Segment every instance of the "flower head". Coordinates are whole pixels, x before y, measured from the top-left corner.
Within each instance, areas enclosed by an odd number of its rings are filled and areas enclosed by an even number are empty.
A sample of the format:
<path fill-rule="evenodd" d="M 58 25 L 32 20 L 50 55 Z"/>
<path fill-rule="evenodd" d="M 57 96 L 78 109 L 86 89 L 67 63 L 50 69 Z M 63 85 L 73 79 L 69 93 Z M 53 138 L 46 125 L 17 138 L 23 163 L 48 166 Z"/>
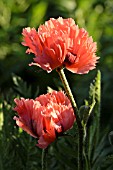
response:
<path fill-rule="evenodd" d="M 60 66 L 66 67 L 69 70 L 74 73 L 80 74 L 84 74 L 95 68 L 98 58 L 95 54 L 96 50 L 96 43 L 94 42 L 93 41 L 92 37 L 89 37 L 87 32 L 84 28 L 80 28 L 77 26 L 72 18 L 64 19 L 61 16 L 57 19 L 51 18 L 50 20 L 45 22 L 45 25 L 41 25 L 38 29 L 38 31 L 35 30 L 35 28 L 25 28 L 22 33 L 23 35 L 23 45 L 29 47 L 29 49 L 25 52 L 30 53 L 34 53 L 35 57 L 34 59 L 35 63 L 30 64 L 32 65 L 36 65 L 40 67 L 48 72 L 50 72 L 54 69 Z"/>
<path fill-rule="evenodd" d="M 25 99 L 23 98 L 19 99 L 15 99 L 16 107 L 13 109 L 18 113 L 19 117 L 14 116 L 14 120 L 16 120 L 16 124 L 29 134 L 35 138 L 38 138 L 38 147 L 43 148 L 45 148 L 52 142 L 56 139 L 56 137 L 72 127 L 74 123 L 75 119 L 75 117 L 71 104 L 69 100 L 62 91 L 56 92 L 58 91 L 54 91 L 51 93 L 47 93 L 46 95 L 42 95 L 36 98 L 35 100 L 31 99 Z"/>

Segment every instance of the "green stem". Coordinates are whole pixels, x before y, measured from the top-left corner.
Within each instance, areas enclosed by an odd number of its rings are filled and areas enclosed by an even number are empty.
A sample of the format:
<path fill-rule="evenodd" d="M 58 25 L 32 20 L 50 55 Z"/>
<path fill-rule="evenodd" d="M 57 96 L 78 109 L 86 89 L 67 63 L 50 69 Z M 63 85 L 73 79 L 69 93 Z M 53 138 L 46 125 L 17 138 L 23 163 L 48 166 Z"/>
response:
<path fill-rule="evenodd" d="M 75 114 L 77 118 L 78 119 L 79 119 L 78 112 L 77 104 L 76 103 L 70 88 L 68 82 L 64 73 L 63 68 L 59 68 L 61 67 L 57 68 L 57 71 L 64 86 L 65 90 L 66 93 L 72 104 L 73 108 L 75 112 Z M 81 121 L 79 120 L 78 120 L 79 122 Z"/>
<path fill-rule="evenodd" d="M 78 110 L 77 105 L 74 98 L 70 88 L 67 80 L 62 67 L 58 67 L 60 68 L 57 68 L 57 71 L 64 86 L 65 90 L 65 91 L 67 95 L 70 100 L 71 103 L 74 110 L 75 116 L 76 116 L 76 120 L 78 128 L 79 135 L 79 139 L 78 144 L 79 142 L 78 149 L 78 170 L 83 170 L 83 144 L 84 132 L 83 127 L 81 122 L 80 117 L 78 113 L 79 113 Z"/>
<path fill-rule="evenodd" d="M 83 142 L 84 140 L 83 150 L 85 162 L 85 166 L 86 170 L 91 170 L 89 159 L 87 149 L 87 139 L 86 135 L 87 131 L 86 133 L 86 128 L 84 124 L 84 137 Z"/>
<path fill-rule="evenodd" d="M 79 130 L 79 140 L 78 153 L 78 170 L 83 170 L 84 169 L 83 162 L 83 151 L 84 147 L 83 149 L 84 144 L 83 137 L 84 139 L 84 135 L 83 128 L 79 129 L 81 128 L 77 129 Z"/>
<path fill-rule="evenodd" d="M 42 151 L 42 170 L 47 170 L 47 158 L 48 148 L 44 149 Z"/>

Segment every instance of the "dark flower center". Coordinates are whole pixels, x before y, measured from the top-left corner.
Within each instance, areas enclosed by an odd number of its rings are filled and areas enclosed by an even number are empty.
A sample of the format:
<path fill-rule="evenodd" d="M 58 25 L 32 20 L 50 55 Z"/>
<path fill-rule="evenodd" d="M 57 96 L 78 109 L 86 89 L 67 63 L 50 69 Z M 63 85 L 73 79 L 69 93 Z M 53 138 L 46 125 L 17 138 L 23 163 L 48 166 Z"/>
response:
<path fill-rule="evenodd" d="M 69 51 L 66 55 L 66 57 L 64 61 L 64 63 L 72 64 L 76 62 L 75 61 L 77 57 L 77 55 L 70 52 Z"/>

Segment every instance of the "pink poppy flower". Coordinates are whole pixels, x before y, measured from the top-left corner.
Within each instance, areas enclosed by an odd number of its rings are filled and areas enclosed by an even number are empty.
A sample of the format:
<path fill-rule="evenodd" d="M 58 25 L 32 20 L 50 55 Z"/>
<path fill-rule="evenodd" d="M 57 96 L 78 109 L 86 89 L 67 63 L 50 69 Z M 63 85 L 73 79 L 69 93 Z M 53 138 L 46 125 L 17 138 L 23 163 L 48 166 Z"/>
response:
<path fill-rule="evenodd" d="M 47 93 L 46 95 L 42 95 L 36 98 L 35 100 L 31 99 L 25 99 L 23 98 L 19 99 L 15 99 L 16 106 L 14 109 L 18 114 L 19 117 L 14 116 L 14 120 L 16 120 L 16 124 L 29 134 L 35 138 L 38 138 L 38 142 L 37 146 L 41 148 L 45 148 L 52 142 L 56 139 L 58 135 L 60 135 L 64 132 L 71 128 L 73 126 L 75 119 L 75 117 L 73 109 L 69 100 L 62 91 L 56 92 L 58 91 L 54 91 L 51 93 Z"/>
<path fill-rule="evenodd" d="M 38 31 L 35 30 L 35 28 L 25 28 L 22 33 L 23 35 L 23 45 L 28 47 L 27 53 L 34 53 L 35 57 L 34 59 L 35 63 L 31 63 L 31 65 L 36 65 L 40 67 L 48 72 L 50 72 L 54 69 L 60 66 L 66 67 L 69 70 L 74 73 L 80 74 L 84 74 L 95 68 L 98 58 L 95 53 L 96 51 L 96 44 L 91 37 L 88 36 L 88 32 L 83 28 L 80 28 L 77 26 L 72 18 L 64 19 L 61 16 L 57 19 L 51 18 L 50 20 L 45 22 L 45 25 L 41 25 L 38 29 Z"/>

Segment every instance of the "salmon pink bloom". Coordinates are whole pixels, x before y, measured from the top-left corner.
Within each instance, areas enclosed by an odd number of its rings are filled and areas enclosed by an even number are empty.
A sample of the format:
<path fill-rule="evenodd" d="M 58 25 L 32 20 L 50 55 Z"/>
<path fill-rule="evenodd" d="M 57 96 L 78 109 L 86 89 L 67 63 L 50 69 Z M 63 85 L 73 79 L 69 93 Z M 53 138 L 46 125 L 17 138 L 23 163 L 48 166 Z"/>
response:
<path fill-rule="evenodd" d="M 17 99 L 17 98 L 14 100 L 16 104 L 16 106 L 14 109 L 18 114 L 19 117 L 14 116 L 14 120 L 16 120 L 16 124 L 29 134 L 35 138 L 38 138 L 38 142 L 37 146 L 41 148 L 45 148 L 52 142 L 56 139 L 58 135 L 60 135 L 64 132 L 71 128 L 73 126 L 75 119 L 75 117 L 73 109 L 69 100 L 62 91 L 56 92 L 58 91 L 54 91 L 51 93 L 47 93 L 46 95 L 42 95 L 36 98 L 35 100 L 31 99 L 23 99 L 25 98 Z"/>
<path fill-rule="evenodd" d="M 66 67 L 69 70 L 74 73 L 80 74 L 84 74 L 95 68 L 98 58 L 95 53 L 96 51 L 96 44 L 91 37 L 88 36 L 88 32 L 83 28 L 80 28 L 77 26 L 72 18 L 64 19 L 61 16 L 57 19 L 51 18 L 50 20 L 45 22 L 45 25 L 41 25 L 38 29 L 38 31 L 35 30 L 35 28 L 25 28 L 22 33 L 23 35 L 23 45 L 28 47 L 27 51 L 25 52 L 30 53 L 34 53 L 35 57 L 34 59 L 35 63 L 30 64 L 32 65 L 36 65 L 40 67 L 48 72 L 50 72 L 54 69 L 60 66 Z"/>

